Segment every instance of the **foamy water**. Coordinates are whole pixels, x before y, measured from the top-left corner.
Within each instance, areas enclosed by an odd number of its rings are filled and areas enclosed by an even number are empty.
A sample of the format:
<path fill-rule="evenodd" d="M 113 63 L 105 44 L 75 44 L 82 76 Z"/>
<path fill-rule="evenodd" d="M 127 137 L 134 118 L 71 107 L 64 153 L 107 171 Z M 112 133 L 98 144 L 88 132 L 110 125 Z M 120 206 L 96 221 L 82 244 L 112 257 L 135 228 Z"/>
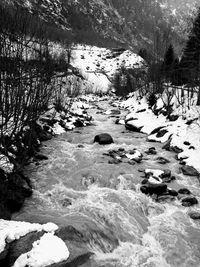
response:
<path fill-rule="evenodd" d="M 156 203 L 150 198 L 140 192 L 141 174 L 137 169 L 146 168 L 170 169 L 178 180 L 169 186 L 176 189 L 182 186 L 187 186 L 195 195 L 200 196 L 198 181 L 193 178 L 185 177 L 179 173 L 179 166 L 174 158 L 175 154 L 162 150 L 160 144 L 146 142 L 146 136 L 142 134 L 129 132 L 121 125 L 115 125 L 115 118 L 100 114 L 96 114 L 97 108 L 89 110 L 95 119 L 93 126 L 66 133 L 45 143 L 41 152 L 49 156 L 49 160 L 38 166 L 31 164 L 26 171 L 33 181 L 35 190 L 32 198 L 28 199 L 24 207 L 19 213 L 14 215 L 13 219 L 40 222 L 52 221 L 60 226 L 72 225 L 82 233 L 87 241 L 85 245 L 94 255 L 90 264 L 84 266 L 98 267 L 102 266 L 107 267 L 134 267 L 169 267 L 200 267 L 200 224 L 191 220 L 187 214 L 190 209 L 181 206 L 178 200 L 172 203 L 164 204 Z M 123 148 L 127 150 L 137 148 L 141 153 L 153 146 L 157 147 L 158 155 L 148 156 L 139 164 L 131 165 L 125 162 L 117 165 L 108 164 L 109 158 L 102 154 L 111 149 Z M 94 136 L 102 132 L 107 132 L 113 136 L 115 143 L 107 146 L 102 146 L 93 143 Z M 166 165 L 159 165 L 155 160 L 159 155 L 169 159 L 170 163 Z M 105 110 L 111 107 L 106 102 L 100 102 L 99 106 Z M 199 209 L 199 205 L 195 209 Z"/>

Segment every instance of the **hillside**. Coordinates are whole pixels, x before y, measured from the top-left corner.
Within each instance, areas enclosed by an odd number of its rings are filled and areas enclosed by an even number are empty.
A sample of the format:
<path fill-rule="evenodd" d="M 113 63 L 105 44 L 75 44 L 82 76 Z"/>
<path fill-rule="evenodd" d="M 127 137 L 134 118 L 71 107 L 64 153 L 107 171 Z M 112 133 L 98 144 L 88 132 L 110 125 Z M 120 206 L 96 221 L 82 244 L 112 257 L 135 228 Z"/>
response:
<path fill-rule="evenodd" d="M 97 1 L 91 0 L 58 0 L 54 1 L 42 0 L 38 1 L 34 0 L 19 0 L 9 1 L 4 0 L 4 2 L 17 6 L 21 6 L 33 13 L 38 15 L 48 23 L 57 27 L 64 29 L 68 33 L 69 39 L 78 42 L 82 42 L 94 45 L 110 47 L 124 47 L 133 49 L 136 53 L 141 48 L 146 47 L 152 52 L 162 55 L 169 41 L 173 41 L 177 50 L 181 49 L 183 44 L 185 27 L 187 27 L 186 18 L 191 15 L 197 1 L 195 0 L 184 0 L 177 2 L 169 0 L 150 0 L 146 1 L 136 0 L 101 0 Z"/>

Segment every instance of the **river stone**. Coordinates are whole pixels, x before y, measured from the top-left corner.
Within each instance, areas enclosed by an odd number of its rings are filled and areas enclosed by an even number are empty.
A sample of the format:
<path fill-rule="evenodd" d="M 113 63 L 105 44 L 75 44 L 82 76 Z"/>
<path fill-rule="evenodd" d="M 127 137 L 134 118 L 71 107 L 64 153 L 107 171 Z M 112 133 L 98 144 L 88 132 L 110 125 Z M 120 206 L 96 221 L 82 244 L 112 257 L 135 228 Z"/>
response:
<path fill-rule="evenodd" d="M 182 171 L 184 175 L 193 176 L 199 176 L 200 175 L 198 171 L 193 167 L 191 166 L 186 165 L 184 166 L 183 166 L 180 168 Z"/>
<path fill-rule="evenodd" d="M 162 147 L 162 149 L 169 151 L 170 151 L 171 145 L 171 138 L 169 138 L 164 144 Z"/>
<path fill-rule="evenodd" d="M 159 131 L 165 127 L 166 126 L 161 126 L 156 128 L 149 134 L 152 135 L 159 132 Z"/>
<path fill-rule="evenodd" d="M 35 241 L 39 240 L 44 233 L 43 231 L 39 232 L 33 232 L 29 233 L 21 238 L 10 243 L 9 246 L 7 257 L 7 262 L 9 267 L 13 265 L 17 258 L 22 254 L 26 253 L 32 249 L 32 245 Z"/>
<path fill-rule="evenodd" d="M 170 121 L 176 121 L 179 117 L 179 115 L 169 115 L 168 118 Z"/>
<path fill-rule="evenodd" d="M 200 220 L 200 213 L 198 212 L 193 212 L 195 211 L 191 212 L 188 214 L 190 217 L 191 218 L 194 220 Z"/>
<path fill-rule="evenodd" d="M 159 131 L 156 135 L 157 138 L 160 138 L 164 136 L 168 131 L 169 130 L 163 129 Z"/>
<path fill-rule="evenodd" d="M 125 123 L 125 128 L 128 130 L 135 132 L 140 132 L 143 127 L 144 126 L 139 127 L 135 125 L 134 124 L 134 120 L 132 120 Z"/>
<path fill-rule="evenodd" d="M 186 188 L 182 188 L 178 190 L 179 195 L 180 194 L 183 194 L 190 195 L 191 193 L 189 189 Z"/>
<path fill-rule="evenodd" d="M 145 152 L 146 154 L 151 155 L 156 155 L 157 153 L 156 149 L 154 148 L 156 147 L 152 147 L 150 148 L 146 151 Z"/>
<path fill-rule="evenodd" d="M 176 177 L 175 176 L 172 176 L 168 177 L 162 178 L 163 183 L 170 183 L 175 180 L 176 180 Z"/>
<path fill-rule="evenodd" d="M 166 192 L 167 188 L 167 185 L 165 184 L 146 184 L 148 185 L 141 186 L 140 190 L 141 190 L 142 193 L 147 194 L 154 195 L 152 194 L 161 195 L 165 192 Z"/>
<path fill-rule="evenodd" d="M 156 158 L 156 159 L 159 164 L 166 164 L 170 162 L 169 160 L 163 157 L 160 157 Z"/>
<path fill-rule="evenodd" d="M 141 113 L 146 111 L 145 107 L 144 109 L 138 110 L 137 109 L 136 113 Z"/>
<path fill-rule="evenodd" d="M 101 133 L 103 134 L 96 135 L 94 139 L 94 142 L 98 142 L 100 145 L 104 145 L 114 143 L 113 139 L 110 134 L 106 133 Z"/>
<path fill-rule="evenodd" d="M 162 178 L 167 178 L 171 177 L 171 171 L 167 169 L 165 169 L 164 171 L 163 169 L 163 173 L 159 176 Z"/>
<path fill-rule="evenodd" d="M 178 154 L 184 151 L 183 150 L 183 149 L 180 148 L 176 146 L 171 146 L 171 150 Z"/>
<path fill-rule="evenodd" d="M 107 162 L 110 164 L 118 164 L 122 162 L 122 160 L 114 158 L 110 160 Z"/>
<path fill-rule="evenodd" d="M 71 205 L 72 205 L 72 201 L 68 198 L 66 198 L 62 200 L 61 203 L 63 207 L 67 207 Z"/>
<path fill-rule="evenodd" d="M 111 112 L 111 115 L 120 115 L 121 114 L 120 110 L 114 109 L 113 109 L 109 112 Z"/>
<path fill-rule="evenodd" d="M 79 118 L 78 117 L 74 123 L 73 123 L 75 127 L 83 127 L 84 126 L 84 122 Z"/>
<path fill-rule="evenodd" d="M 184 141 L 184 145 L 189 146 L 191 145 L 191 143 L 187 141 Z"/>
<path fill-rule="evenodd" d="M 198 199 L 197 201 L 196 197 L 191 196 L 191 198 L 189 195 L 188 197 L 184 197 L 181 201 L 183 206 L 188 207 L 192 206 L 193 205 L 198 204 Z"/>
<path fill-rule="evenodd" d="M 167 191 L 167 195 L 168 194 L 172 196 L 178 196 L 178 192 L 176 190 L 170 189 L 168 187 Z"/>

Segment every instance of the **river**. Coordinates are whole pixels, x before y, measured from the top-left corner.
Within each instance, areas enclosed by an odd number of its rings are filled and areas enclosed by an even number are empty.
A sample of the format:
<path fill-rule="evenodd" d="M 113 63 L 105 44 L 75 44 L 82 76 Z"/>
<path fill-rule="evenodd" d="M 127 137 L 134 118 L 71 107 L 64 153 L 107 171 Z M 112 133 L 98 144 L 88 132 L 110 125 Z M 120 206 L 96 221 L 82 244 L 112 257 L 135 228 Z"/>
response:
<path fill-rule="evenodd" d="M 200 197 L 198 180 L 194 177 L 190 178 L 179 173 L 179 165 L 175 158 L 175 153 L 162 150 L 162 145 L 158 143 L 147 143 L 145 134 L 129 132 L 124 126 L 115 124 L 116 116 L 105 115 L 98 111 L 105 111 L 111 108 L 109 101 L 95 102 L 93 107 L 88 112 L 94 117 L 93 126 L 76 129 L 58 136 L 49 141 L 43 143 L 41 150 L 49 159 L 38 164 L 33 163 L 26 167 L 26 172 L 33 182 L 34 188 L 33 196 L 26 200 L 25 204 L 21 211 L 13 215 L 13 220 L 22 220 L 43 223 L 50 221 L 62 227 L 71 225 L 84 236 L 86 241 L 84 245 L 90 251 L 94 253 L 90 261 L 80 266 L 87 267 L 135 267 L 196 267 L 200 266 L 200 223 L 191 220 L 187 214 L 191 208 L 182 207 L 179 200 L 170 203 L 160 204 L 140 192 L 140 186 L 143 173 L 137 171 L 145 168 L 170 169 L 177 179 L 169 186 L 175 189 L 187 186 L 198 198 Z M 134 165 L 125 162 L 118 164 L 108 164 L 109 157 L 104 155 L 108 150 L 122 148 L 127 150 L 136 148 L 145 155 L 143 161 Z M 104 132 L 111 134 L 114 140 L 114 144 L 103 146 L 93 142 L 95 135 Z M 158 155 L 146 155 L 144 151 L 153 146 L 157 149 Z M 165 165 L 161 165 L 155 160 L 159 155 L 171 161 Z M 127 111 L 121 110 L 121 116 L 125 116 Z"/>

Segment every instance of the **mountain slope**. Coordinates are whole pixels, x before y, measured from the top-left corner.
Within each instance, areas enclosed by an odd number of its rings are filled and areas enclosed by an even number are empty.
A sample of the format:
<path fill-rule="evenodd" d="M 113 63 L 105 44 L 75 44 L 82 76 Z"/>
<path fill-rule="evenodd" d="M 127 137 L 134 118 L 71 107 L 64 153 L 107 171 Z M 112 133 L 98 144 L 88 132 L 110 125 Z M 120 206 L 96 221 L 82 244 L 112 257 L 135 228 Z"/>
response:
<path fill-rule="evenodd" d="M 100 0 L 57 0 L 53 1 L 47 0 L 21 0 L 7 1 L 3 1 L 15 6 L 22 6 L 34 14 L 37 14 L 47 22 L 66 30 L 75 42 L 84 42 L 89 44 L 112 47 L 119 46 L 128 47 L 136 51 L 144 47 L 148 48 L 151 51 L 155 50 L 154 53 L 158 53 L 158 46 L 165 50 L 171 39 L 179 50 L 184 39 L 184 32 L 186 25 L 186 17 L 190 16 L 198 0 L 182 0 L 178 1 L 170 0 Z M 159 51 L 161 55 L 164 51 Z"/>

